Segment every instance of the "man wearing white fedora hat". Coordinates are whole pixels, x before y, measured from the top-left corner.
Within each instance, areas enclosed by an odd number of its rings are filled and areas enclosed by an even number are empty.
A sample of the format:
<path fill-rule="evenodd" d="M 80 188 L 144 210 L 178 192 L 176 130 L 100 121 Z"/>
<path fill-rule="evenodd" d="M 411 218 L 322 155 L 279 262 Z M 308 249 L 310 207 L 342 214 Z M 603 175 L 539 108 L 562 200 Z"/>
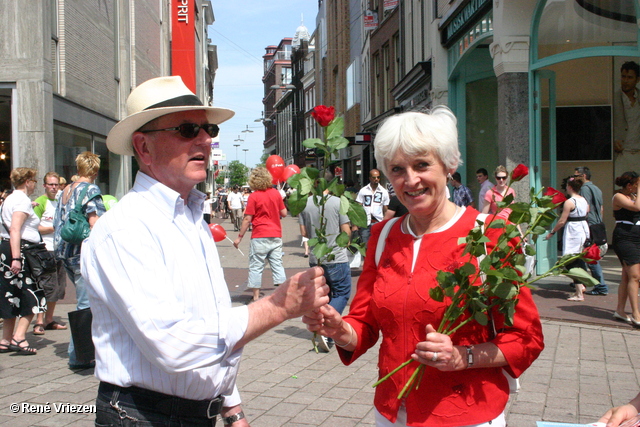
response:
<path fill-rule="evenodd" d="M 96 349 L 95 375 L 99 379 L 96 424 L 137 420 L 164 422 L 168 425 L 212 426 L 218 414 L 227 426 L 249 426 L 240 408 L 241 401 L 235 383 L 243 346 L 277 324 L 326 304 L 328 290 L 320 268 L 311 269 L 290 278 L 271 295 L 249 306 L 232 307 L 215 244 L 202 215 L 204 194 L 194 189 L 196 184 L 205 180 L 209 161 L 211 138 L 218 134 L 218 125 L 234 116 L 232 111 L 203 105 L 177 76 L 150 79 L 133 90 L 127 101 L 128 115 L 109 132 L 106 145 L 115 154 L 135 156 L 140 168 L 133 187 L 96 225 L 82 252 L 82 273 L 88 283 L 93 317 L 93 338 Z"/>

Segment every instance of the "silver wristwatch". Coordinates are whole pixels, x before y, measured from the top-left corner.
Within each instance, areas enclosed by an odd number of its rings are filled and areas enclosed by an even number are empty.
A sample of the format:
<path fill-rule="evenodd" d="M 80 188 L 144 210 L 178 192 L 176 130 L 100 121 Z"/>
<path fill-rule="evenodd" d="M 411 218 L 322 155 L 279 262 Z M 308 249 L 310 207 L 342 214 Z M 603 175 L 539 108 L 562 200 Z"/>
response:
<path fill-rule="evenodd" d="M 243 411 L 241 411 L 237 413 L 228 417 L 222 417 L 223 424 L 226 426 L 231 425 L 235 422 L 245 418 Z"/>

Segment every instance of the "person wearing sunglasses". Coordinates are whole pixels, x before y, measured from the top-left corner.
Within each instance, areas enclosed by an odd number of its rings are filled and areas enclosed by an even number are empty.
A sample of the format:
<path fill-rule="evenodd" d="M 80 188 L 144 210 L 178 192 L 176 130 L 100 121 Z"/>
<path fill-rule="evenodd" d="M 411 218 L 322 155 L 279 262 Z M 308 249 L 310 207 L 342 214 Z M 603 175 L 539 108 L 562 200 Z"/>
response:
<path fill-rule="evenodd" d="M 233 307 L 213 237 L 203 217 L 204 194 L 193 187 L 207 179 L 212 138 L 219 133 L 219 125 L 235 115 L 230 110 L 203 105 L 178 76 L 153 78 L 135 87 L 127 101 L 128 115 L 113 127 L 107 136 L 107 148 L 115 154 L 135 157 L 139 167 L 133 188 L 99 220 L 82 249 L 83 275 L 89 283 L 96 357 L 95 376 L 99 379 L 96 424 L 105 425 L 120 424 L 123 417 L 141 422 L 213 427 L 219 414 L 225 426 L 249 426 L 241 409 L 241 399 L 235 384 L 244 345 L 284 320 L 297 317 L 328 302 L 328 290 L 320 268 L 309 269 L 288 279 L 272 294 L 249 306 Z"/>
<path fill-rule="evenodd" d="M 503 201 L 508 195 L 512 195 L 515 199 L 516 194 L 513 188 L 508 187 L 508 179 L 509 173 L 504 166 L 500 165 L 495 169 L 494 174 L 496 181 L 496 185 L 485 193 L 484 199 L 485 203 L 481 213 L 495 214 L 497 210 L 497 203 Z M 511 211 L 510 209 L 502 209 L 499 215 L 507 218 Z"/>

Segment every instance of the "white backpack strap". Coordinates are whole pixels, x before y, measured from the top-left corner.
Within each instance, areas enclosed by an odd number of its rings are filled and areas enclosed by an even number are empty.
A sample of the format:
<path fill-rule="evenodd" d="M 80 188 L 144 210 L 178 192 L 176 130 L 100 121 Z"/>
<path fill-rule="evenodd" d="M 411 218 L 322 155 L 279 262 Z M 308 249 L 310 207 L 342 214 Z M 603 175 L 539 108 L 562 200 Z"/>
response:
<path fill-rule="evenodd" d="M 489 214 L 479 213 L 476 219 L 476 224 L 481 227 L 480 228 L 482 233 L 484 233 L 484 228 Z M 477 257 L 478 266 L 479 266 L 481 262 L 482 262 L 486 255 L 481 255 Z M 480 275 L 483 282 L 486 280 L 486 275 L 482 273 Z M 484 245 L 485 249 L 485 254 L 486 252 L 486 242 Z"/>
<path fill-rule="evenodd" d="M 380 234 L 377 244 L 375 256 L 375 265 L 377 266 L 385 247 L 387 237 L 389 233 L 391 228 L 400 217 L 396 217 L 389 220 L 384 226 Z"/>

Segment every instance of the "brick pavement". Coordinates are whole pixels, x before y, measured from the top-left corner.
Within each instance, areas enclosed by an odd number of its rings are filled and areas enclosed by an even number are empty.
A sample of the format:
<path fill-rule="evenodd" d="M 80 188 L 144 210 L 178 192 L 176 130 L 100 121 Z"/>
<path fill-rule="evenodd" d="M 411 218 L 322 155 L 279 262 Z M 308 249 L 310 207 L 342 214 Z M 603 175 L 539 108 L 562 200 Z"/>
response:
<path fill-rule="evenodd" d="M 507 408 L 507 419 L 511 427 L 535 426 L 537 420 L 590 423 L 612 405 L 626 402 L 639 391 L 640 362 L 635 356 L 640 353 L 640 331 L 609 321 L 619 273 L 614 259 L 608 255 L 605 267 L 606 278 L 612 289 L 610 296 L 589 298 L 581 305 L 564 301 L 568 293 L 567 282 L 557 279 L 546 281 L 534 293 L 542 315 L 546 347 L 541 356 L 521 378 L 521 392 L 513 396 Z M 249 345 L 244 351 L 238 382 L 243 397 L 245 413 L 253 426 L 366 426 L 374 424 L 372 411 L 373 391 L 371 386 L 376 376 L 377 349 L 373 349 L 349 367 L 342 366 L 336 354 L 313 353 L 310 343 L 311 335 L 297 318 L 273 329 Z M 66 350 L 69 331 L 47 331 L 46 335 L 39 337 L 28 334 L 29 341 L 40 351 L 35 357 L 0 353 L 0 425 L 21 426 L 93 426 L 93 414 L 55 413 L 54 403 L 93 404 L 97 386 L 92 370 L 73 372 L 67 368 Z M 220 255 L 234 304 L 242 304 L 250 298 L 245 288 L 247 259 L 232 247 L 229 241 L 219 243 Z M 306 267 L 308 261 L 303 257 L 295 218 L 286 218 L 284 222 L 285 266 L 289 275 Z M 46 404 L 48 401 L 53 413 L 11 413 L 10 403 Z M 68 311 L 73 310 L 73 289 L 70 285 L 67 298 L 58 304 L 57 313 L 66 324 Z M 272 292 L 270 273 L 266 268 L 263 280 L 265 294 Z M 249 239 L 245 239 L 240 249 L 247 255 Z M 235 237 L 228 223 L 223 223 L 231 238 Z"/>

